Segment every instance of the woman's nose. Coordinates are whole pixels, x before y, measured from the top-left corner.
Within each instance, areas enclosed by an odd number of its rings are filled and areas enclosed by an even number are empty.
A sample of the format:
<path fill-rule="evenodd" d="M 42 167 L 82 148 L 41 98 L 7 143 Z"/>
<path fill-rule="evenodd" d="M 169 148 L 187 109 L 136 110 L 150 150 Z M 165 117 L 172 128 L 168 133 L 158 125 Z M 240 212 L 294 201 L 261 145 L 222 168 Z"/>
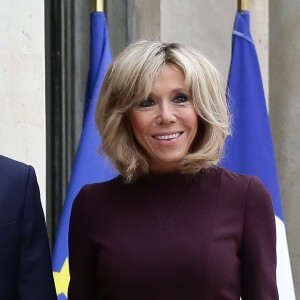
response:
<path fill-rule="evenodd" d="M 159 110 L 157 120 L 157 124 L 167 124 L 176 122 L 176 116 L 174 108 L 173 108 L 171 103 L 167 102 L 168 103 L 163 103 L 159 105 Z"/>

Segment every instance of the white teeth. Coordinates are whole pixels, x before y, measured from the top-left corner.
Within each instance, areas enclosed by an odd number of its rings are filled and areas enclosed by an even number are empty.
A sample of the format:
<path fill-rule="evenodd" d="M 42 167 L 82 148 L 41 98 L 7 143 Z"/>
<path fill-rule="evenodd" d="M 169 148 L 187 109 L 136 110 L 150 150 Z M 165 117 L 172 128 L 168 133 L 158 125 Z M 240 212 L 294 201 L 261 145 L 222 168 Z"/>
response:
<path fill-rule="evenodd" d="M 177 133 L 168 135 L 160 136 L 154 136 L 155 139 L 162 140 L 168 140 L 176 138 L 180 136 L 180 133 Z"/>

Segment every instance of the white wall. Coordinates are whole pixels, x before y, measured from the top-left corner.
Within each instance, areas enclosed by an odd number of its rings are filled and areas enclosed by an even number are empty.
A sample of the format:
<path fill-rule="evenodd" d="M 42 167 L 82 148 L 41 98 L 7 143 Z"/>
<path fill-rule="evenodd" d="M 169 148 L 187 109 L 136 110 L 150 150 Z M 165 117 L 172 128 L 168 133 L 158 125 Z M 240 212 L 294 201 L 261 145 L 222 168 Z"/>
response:
<path fill-rule="evenodd" d="M 45 123 L 45 65 L 44 42 L 44 1 L 20 0 L 0 0 L 0 47 L 0 153 L 20 161 L 33 165 L 36 171 L 41 192 L 43 206 L 45 209 L 45 168 L 46 164 Z"/>

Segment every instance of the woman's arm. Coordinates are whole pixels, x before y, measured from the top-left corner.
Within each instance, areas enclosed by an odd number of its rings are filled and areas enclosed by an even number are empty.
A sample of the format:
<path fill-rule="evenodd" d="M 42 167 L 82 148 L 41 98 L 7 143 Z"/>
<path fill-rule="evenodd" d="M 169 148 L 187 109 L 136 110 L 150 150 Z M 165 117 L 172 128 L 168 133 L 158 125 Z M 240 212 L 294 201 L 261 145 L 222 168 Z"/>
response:
<path fill-rule="evenodd" d="M 71 213 L 69 231 L 69 257 L 70 279 L 68 294 L 68 300 L 74 300 L 97 299 L 98 290 L 97 286 L 99 285 L 96 274 L 96 257 L 95 248 L 93 245 L 91 238 L 91 219 L 92 207 L 90 203 L 92 202 L 88 195 L 88 186 L 85 186 L 78 194 L 74 201 Z"/>
<path fill-rule="evenodd" d="M 279 300 L 276 283 L 276 240 L 275 217 L 270 196 L 267 190 L 259 180 L 254 177 L 249 184 L 245 207 L 245 213 L 243 237 L 241 256 L 242 272 L 242 299 L 253 300 Z"/>

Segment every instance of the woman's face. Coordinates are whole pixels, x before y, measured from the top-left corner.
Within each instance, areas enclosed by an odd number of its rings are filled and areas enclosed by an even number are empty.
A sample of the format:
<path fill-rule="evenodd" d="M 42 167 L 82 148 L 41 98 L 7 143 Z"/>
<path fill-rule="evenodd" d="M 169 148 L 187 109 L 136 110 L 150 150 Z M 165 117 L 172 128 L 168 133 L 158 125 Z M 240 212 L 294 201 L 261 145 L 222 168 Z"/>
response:
<path fill-rule="evenodd" d="M 157 172 L 169 172 L 176 171 L 184 156 L 188 153 L 191 146 L 197 133 L 198 127 L 198 116 L 193 106 L 190 92 L 186 86 L 183 73 L 171 66 L 167 66 L 162 69 L 155 81 L 148 99 L 141 99 L 132 110 L 130 113 L 130 119 L 136 139 L 140 145 L 148 155 L 150 170 Z"/>

